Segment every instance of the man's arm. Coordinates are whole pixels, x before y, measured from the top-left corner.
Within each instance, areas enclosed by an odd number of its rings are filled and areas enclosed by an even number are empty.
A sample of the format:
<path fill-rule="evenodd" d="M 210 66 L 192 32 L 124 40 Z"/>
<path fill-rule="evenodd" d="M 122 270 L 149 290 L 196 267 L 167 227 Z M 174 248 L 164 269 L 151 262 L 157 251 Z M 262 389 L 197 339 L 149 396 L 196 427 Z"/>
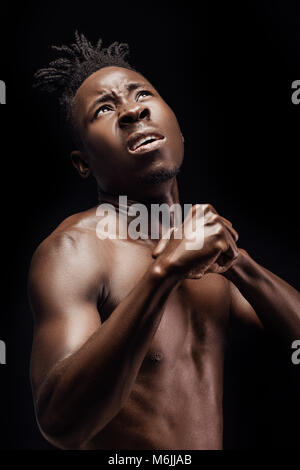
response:
<path fill-rule="evenodd" d="M 277 336 L 282 338 L 285 344 L 290 348 L 292 343 L 295 339 L 300 339 L 300 293 L 295 289 L 277 276 L 261 266 L 257 263 L 243 250 L 239 250 L 239 255 L 234 265 L 227 271 L 222 274 L 234 284 L 232 291 L 232 306 L 233 314 L 244 318 L 247 322 L 256 323 L 258 327 L 262 325 L 267 329 L 276 333 Z"/>
<path fill-rule="evenodd" d="M 140 367 L 162 316 L 165 301 L 177 282 L 174 277 L 165 275 L 157 262 L 153 263 L 137 285 L 112 313 L 106 322 L 101 324 L 97 307 L 98 296 L 105 273 L 94 251 L 89 249 L 88 243 L 82 242 L 82 236 L 64 234 L 56 237 L 55 242 L 44 242 L 36 252 L 32 261 L 29 278 L 29 295 L 35 318 L 34 338 L 31 362 L 31 374 L 37 418 L 42 432 L 48 440 L 58 447 L 67 448 L 77 448 L 96 434 L 119 412 L 130 392 Z"/>

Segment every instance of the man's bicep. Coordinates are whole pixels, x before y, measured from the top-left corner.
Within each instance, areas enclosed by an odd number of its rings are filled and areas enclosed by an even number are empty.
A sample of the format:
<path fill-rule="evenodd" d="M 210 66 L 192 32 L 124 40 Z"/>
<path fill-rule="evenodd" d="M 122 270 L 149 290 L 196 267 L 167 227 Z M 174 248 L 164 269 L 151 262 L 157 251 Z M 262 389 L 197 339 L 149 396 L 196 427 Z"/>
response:
<path fill-rule="evenodd" d="M 97 329 L 101 324 L 97 306 L 97 297 L 99 289 L 97 273 L 92 264 L 87 262 L 86 255 L 81 259 L 81 253 L 72 253 L 73 247 L 60 248 L 60 250 L 42 249 L 40 253 L 35 254 L 30 271 L 29 280 L 29 297 L 34 316 L 34 333 L 31 360 L 31 374 L 32 384 L 35 391 L 39 388 L 53 367 L 65 358 L 80 348 Z"/>
<path fill-rule="evenodd" d="M 230 281 L 231 299 L 231 314 L 232 318 L 245 326 L 253 327 L 258 330 L 263 330 L 263 326 L 255 311 L 251 305 L 240 292 L 238 288 Z"/>
<path fill-rule="evenodd" d="M 38 322 L 34 329 L 34 333 L 31 358 L 31 377 L 33 386 L 35 391 L 39 387 L 50 371 L 56 364 L 72 354 L 82 346 L 97 329 L 100 325 L 100 321 L 97 317 L 97 312 L 95 308 L 88 304 L 78 304 L 77 309 L 73 308 L 70 312 L 66 311 L 59 313 L 58 311 L 56 317 L 46 318 Z"/>

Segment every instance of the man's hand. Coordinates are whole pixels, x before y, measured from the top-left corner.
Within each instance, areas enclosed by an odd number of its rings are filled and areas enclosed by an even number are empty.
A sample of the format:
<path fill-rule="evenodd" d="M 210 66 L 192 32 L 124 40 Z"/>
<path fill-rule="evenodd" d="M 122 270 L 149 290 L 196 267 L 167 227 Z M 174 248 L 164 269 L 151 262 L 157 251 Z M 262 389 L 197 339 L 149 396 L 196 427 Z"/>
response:
<path fill-rule="evenodd" d="M 221 273 L 225 272 L 233 265 L 237 258 L 239 253 L 236 244 L 238 238 L 238 234 L 233 228 L 231 223 L 226 219 L 217 214 L 216 210 L 210 204 L 197 204 L 192 207 L 182 225 L 181 231 L 182 235 L 180 239 L 175 239 L 175 234 L 180 228 L 174 228 L 170 229 L 168 238 L 162 238 L 156 246 L 152 254 L 153 258 L 159 258 L 160 265 L 168 272 L 178 275 L 179 278 L 199 279 L 206 273 L 210 272 Z M 196 224 L 198 218 L 199 225 L 203 224 L 203 240 L 197 240 L 197 234 L 194 229 Z M 195 243 L 195 249 L 187 248 L 193 242 L 193 238 Z"/>

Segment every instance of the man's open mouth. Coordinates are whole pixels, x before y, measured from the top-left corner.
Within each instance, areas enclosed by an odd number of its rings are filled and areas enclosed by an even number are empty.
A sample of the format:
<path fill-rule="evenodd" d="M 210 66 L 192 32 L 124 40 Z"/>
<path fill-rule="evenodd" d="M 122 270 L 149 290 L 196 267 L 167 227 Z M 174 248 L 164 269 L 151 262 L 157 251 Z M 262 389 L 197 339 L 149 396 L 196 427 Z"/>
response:
<path fill-rule="evenodd" d="M 139 133 L 131 137 L 128 141 L 127 147 L 130 153 L 143 153 L 147 152 L 152 151 L 160 147 L 165 139 L 163 135 L 156 133 L 149 133 L 147 134 Z"/>

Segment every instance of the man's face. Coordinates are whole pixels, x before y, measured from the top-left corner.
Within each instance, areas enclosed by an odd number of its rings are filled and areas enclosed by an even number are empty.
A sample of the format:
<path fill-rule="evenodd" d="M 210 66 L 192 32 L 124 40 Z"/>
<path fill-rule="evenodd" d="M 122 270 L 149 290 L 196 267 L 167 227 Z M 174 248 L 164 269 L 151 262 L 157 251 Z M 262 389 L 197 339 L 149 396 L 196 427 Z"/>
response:
<path fill-rule="evenodd" d="M 181 165 L 183 158 L 183 138 L 175 114 L 149 82 L 141 75 L 136 72 L 120 67 L 106 67 L 89 76 L 78 89 L 74 99 L 74 118 L 77 125 L 82 143 L 82 150 L 73 153 L 86 161 L 95 178 L 101 190 L 110 193 L 127 194 L 132 193 L 134 189 L 146 184 L 147 188 L 154 180 L 158 182 L 174 175 Z"/>

